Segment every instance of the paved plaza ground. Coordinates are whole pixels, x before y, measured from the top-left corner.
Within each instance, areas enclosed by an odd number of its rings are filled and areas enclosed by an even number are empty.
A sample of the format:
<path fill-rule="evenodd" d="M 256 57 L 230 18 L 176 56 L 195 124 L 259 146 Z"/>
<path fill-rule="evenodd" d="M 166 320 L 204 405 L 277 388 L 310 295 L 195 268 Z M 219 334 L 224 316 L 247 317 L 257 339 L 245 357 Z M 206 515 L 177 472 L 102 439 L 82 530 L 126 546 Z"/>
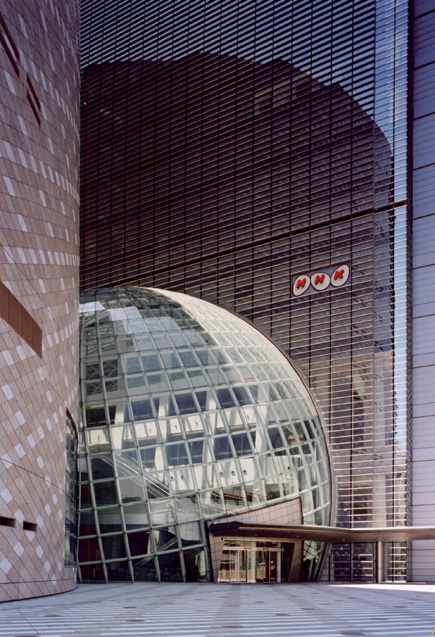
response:
<path fill-rule="evenodd" d="M 0 637 L 273 637 L 320 637 L 363 636 L 396 637 L 400 636 L 430 637 L 435 628 L 435 585 L 401 584 L 390 585 L 322 584 L 230 585 L 164 583 L 160 584 L 137 583 L 133 584 L 106 584 L 80 585 L 76 591 L 51 597 L 0 604 Z"/>

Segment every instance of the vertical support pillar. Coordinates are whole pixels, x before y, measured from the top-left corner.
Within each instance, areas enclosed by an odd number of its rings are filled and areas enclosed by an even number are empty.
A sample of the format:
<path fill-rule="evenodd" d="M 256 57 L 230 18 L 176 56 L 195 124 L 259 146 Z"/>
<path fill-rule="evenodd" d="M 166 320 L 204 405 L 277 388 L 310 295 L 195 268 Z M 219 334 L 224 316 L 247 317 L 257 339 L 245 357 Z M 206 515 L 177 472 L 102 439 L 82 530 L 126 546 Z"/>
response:
<path fill-rule="evenodd" d="M 225 542 L 224 537 L 215 536 L 212 534 L 209 535 L 210 547 L 210 552 L 212 565 L 213 581 L 218 584 L 219 573 L 223 550 Z"/>
<path fill-rule="evenodd" d="M 247 550 L 247 583 L 256 583 L 256 572 L 257 554 L 257 550 Z"/>
<path fill-rule="evenodd" d="M 277 553 L 277 583 L 281 583 L 281 578 L 282 559 L 282 554 L 279 550 Z M 278 545 L 281 546 L 281 544 Z"/>
<path fill-rule="evenodd" d="M 383 579 L 383 570 L 384 572 L 383 563 L 383 542 L 379 540 L 376 544 L 376 569 L 377 567 L 376 582 L 378 583 L 382 583 Z"/>

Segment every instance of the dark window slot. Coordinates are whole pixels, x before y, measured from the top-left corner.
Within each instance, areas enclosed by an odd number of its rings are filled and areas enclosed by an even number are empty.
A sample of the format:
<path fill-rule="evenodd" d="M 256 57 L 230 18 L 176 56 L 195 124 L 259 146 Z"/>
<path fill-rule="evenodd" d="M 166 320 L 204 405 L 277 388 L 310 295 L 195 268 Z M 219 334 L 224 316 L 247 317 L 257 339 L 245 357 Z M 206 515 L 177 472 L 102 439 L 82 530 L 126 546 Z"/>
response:
<path fill-rule="evenodd" d="M 41 111 L 41 104 L 29 75 L 27 75 L 27 80 L 28 86 L 32 95 L 34 99 L 35 105 L 38 111 Z"/>
<path fill-rule="evenodd" d="M 2 517 L 1 515 L 0 520 L 0 526 L 15 527 L 16 523 L 16 522 L 14 519 L 6 517 Z"/>
<path fill-rule="evenodd" d="M 27 98 L 30 106 L 33 112 L 39 126 L 41 126 L 41 120 L 36 106 L 34 102 L 34 100 L 30 92 L 27 89 Z"/>
<path fill-rule="evenodd" d="M 1 42 L 6 53 L 8 57 L 17 76 L 19 76 L 20 72 L 19 73 L 19 68 L 14 58 L 11 50 L 9 46 L 8 42 L 1 32 L 0 35 L 0 42 Z"/>
<path fill-rule="evenodd" d="M 39 357 L 42 357 L 42 330 L 13 294 L 0 281 L 0 317 L 4 319 L 30 346 L 37 353 Z"/>
<path fill-rule="evenodd" d="M 17 63 L 20 61 L 20 56 L 19 51 L 12 37 L 5 21 L 2 15 L 0 15 L 0 26 L 3 32 L 0 32 L 0 40 L 9 59 L 18 77 L 20 76 L 20 71 Z"/>
<path fill-rule="evenodd" d="M 23 521 L 23 529 L 27 531 L 37 532 L 37 524 L 25 521 Z"/>

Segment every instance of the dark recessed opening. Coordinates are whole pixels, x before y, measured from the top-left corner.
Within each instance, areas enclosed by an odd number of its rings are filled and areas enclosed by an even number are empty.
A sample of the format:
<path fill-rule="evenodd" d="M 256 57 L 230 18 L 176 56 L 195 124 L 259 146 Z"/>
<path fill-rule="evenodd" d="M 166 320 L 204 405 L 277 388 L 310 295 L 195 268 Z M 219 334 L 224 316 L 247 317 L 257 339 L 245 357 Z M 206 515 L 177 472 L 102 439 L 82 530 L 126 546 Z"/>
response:
<path fill-rule="evenodd" d="M 0 525 L 2 526 L 15 527 L 16 523 L 16 521 L 12 518 L 4 517 L 0 516 Z"/>
<path fill-rule="evenodd" d="M 37 524 L 25 521 L 23 523 L 23 529 L 29 531 L 36 532 L 37 530 Z"/>

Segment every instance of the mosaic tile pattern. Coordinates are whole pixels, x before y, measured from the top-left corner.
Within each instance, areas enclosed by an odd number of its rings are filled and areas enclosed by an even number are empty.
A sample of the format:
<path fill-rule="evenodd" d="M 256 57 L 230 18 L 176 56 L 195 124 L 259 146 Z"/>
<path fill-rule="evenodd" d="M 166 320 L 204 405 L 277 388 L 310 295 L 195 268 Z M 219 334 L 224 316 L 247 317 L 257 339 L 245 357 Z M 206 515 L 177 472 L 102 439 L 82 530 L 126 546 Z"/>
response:
<path fill-rule="evenodd" d="M 75 587 L 76 568 L 64 566 L 65 433 L 66 410 L 77 420 L 77 378 L 78 190 L 78 101 L 79 79 L 77 63 L 78 26 L 78 2 L 6 0 L 1 3 L 0 86 L 2 98 L 0 158 L 0 279 L 8 307 L 3 304 L 0 323 L 0 515 L 10 520 L 12 526 L 0 525 L 0 601 L 58 593 Z M 32 339 L 32 330 L 42 332 L 42 353 L 39 339 Z"/>

